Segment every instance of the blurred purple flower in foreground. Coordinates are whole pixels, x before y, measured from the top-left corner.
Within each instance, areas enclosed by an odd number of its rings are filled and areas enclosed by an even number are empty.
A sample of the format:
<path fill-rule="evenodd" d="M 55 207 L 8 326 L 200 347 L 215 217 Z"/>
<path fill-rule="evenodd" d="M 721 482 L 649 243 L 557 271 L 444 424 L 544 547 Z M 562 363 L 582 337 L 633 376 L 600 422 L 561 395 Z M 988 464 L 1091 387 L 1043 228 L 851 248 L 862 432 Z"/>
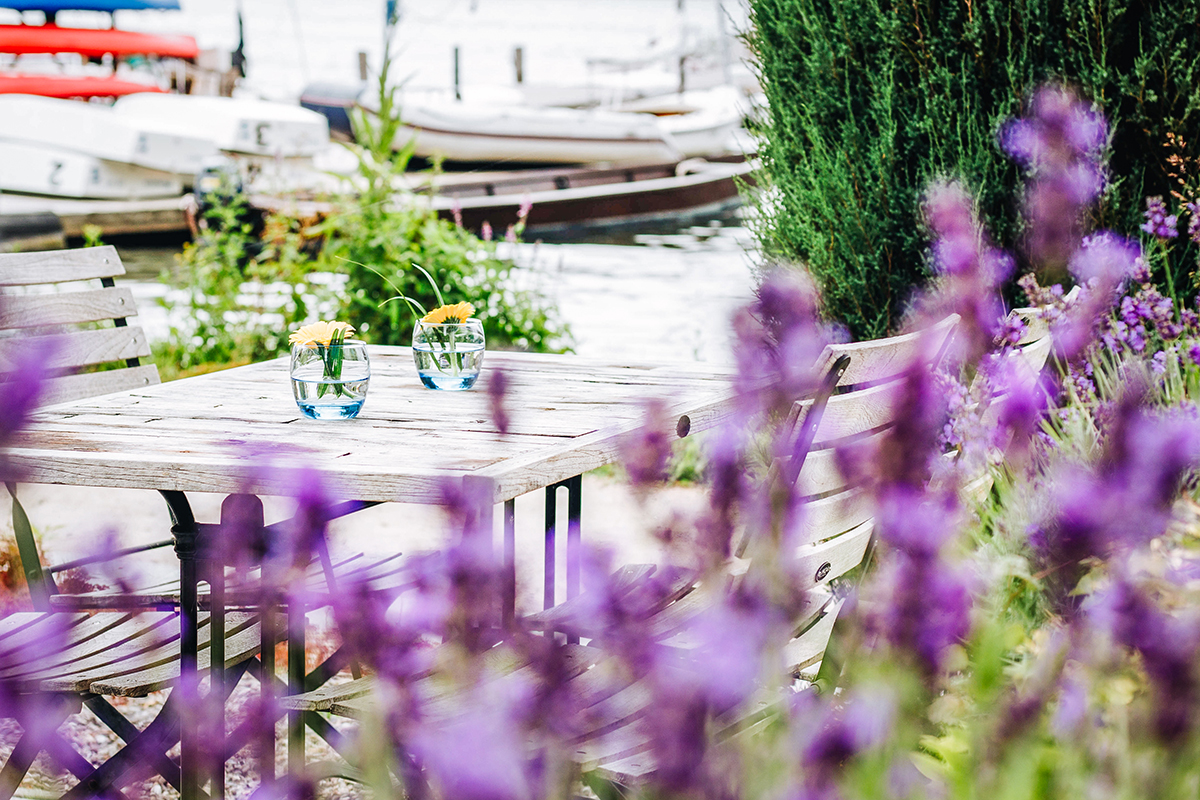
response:
<path fill-rule="evenodd" d="M 1166 613 L 1155 600 L 1125 580 L 1118 580 L 1088 605 L 1089 616 L 1100 629 L 1108 632 L 1117 643 L 1136 650 L 1141 656 L 1143 666 L 1155 691 L 1155 710 L 1154 729 L 1161 740 L 1170 745 L 1178 744 L 1193 729 L 1200 693 L 1200 681 L 1197 674 L 1197 658 L 1200 653 L 1200 627 L 1195 619 L 1182 619 Z"/>
<path fill-rule="evenodd" d="M 1108 137 L 1104 118 L 1065 85 L 1049 84 L 1036 90 L 1030 102 L 1028 116 L 1010 121 L 1000 130 L 1000 145 L 1033 179 L 1027 186 L 1024 205 L 1027 222 L 1026 244 L 1032 260 L 1046 270 L 1060 270 L 1077 246 L 1083 231 L 1082 215 L 1086 208 L 1099 197 L 1107 184 L 1101 156 Z"/>

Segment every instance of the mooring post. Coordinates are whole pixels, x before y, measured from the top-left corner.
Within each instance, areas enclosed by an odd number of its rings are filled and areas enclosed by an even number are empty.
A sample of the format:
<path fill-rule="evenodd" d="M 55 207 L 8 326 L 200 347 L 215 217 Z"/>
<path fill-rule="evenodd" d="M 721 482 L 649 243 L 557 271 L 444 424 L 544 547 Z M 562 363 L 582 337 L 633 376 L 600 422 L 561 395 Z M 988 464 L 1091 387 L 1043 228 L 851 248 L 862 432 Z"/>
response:
<path fill-rule="evenodd" d="M 460 78 L 460 47 L 456 45 L 453 50 L 453 80 L 455 100 L 462 101 Z"/>
<path fill-rule="evenodd" d="M 516 83 L 521 85 L 523 82 L 523 47 L 517 46 L 514 50 L 514 60 Z"/>

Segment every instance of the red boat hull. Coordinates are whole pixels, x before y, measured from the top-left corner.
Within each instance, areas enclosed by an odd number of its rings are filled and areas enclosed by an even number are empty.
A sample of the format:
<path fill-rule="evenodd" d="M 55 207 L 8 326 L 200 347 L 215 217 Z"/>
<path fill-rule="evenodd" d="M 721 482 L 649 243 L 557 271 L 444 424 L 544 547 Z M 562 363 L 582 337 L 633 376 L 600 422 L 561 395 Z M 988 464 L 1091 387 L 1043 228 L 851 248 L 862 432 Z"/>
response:
<path fill-rule="evenodd" d="M 100 77 L 72 77 L 52 75 L 20 74 L 0 74 L 0 94 L 28 94 L 62 99 L 99 97 L 106 98 L 114 98 L 141 92 L 164 92 L 159 87 L 138 82 Z"/>
<path fill-rule="evenodd" d="M 19 54 L 76 53 L 88 58 L 100 58 L 108 54 L 118 58 L 134 55 L 154 55 L 194 60 L 200 53 L 194 37 L 183 35 L 160 35 L 113 29 L 87 29 L 65 28 L 54 25 L 31 26 L 21 25 L 0 25 L 0 53 Z"/>

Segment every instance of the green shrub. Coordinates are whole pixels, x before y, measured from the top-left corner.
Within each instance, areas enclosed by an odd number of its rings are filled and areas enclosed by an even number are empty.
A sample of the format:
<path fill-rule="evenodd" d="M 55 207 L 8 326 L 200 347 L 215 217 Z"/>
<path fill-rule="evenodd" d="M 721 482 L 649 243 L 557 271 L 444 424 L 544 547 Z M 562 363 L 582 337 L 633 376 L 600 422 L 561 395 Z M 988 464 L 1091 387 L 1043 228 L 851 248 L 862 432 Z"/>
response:
<path fill-rule="evenodd" d="M 412 154 L 412 143 L 398 151 L 393 150 L 400 124 L 396 85 L 389 85 L 391 55 L 388 47 L 378 79 L 379 113 L 369 115 L 360 109 L 353 114 L 356 144 L 350 146 L 358 159 L 355 192 L 341 201 L 338 210 L 313 231 L 325 239 L 321 259 L 324 268 L 347 274 L 344 318 L 353 322 L 361 335 L 378 344 L 410 344 L 415 318 L 404 302 L 382 303 L 400 292 L 430 310 L 436 306 L 437 291 L 413 264 L 420 265 L 436 279 L 447 302 L 468 301 L 474 305 L 490 344 L 539 351 L 563 350 L 566 346 L 567 330 L 537 291 L 515 285 L 512 261 L 497 257 L 495 242 L 484 241 L 457 224 L 441 219 L 426 201 L 404 188 L 403 176 Z"/>
<path fill-rule="evenodd" d="M 1024 0 L 890 3 L 885 0 L 751 0 L 750 43 L 769 104 L 769 119 L 758 128 L 766 186 L 756 233 L 767 257 L 804 262 L 820 283 L 828 315 L 843 322 L 860 338 L 881 336 L 897 325 L 910 292 L 926 275 L 924 236 L 915 223 L 919 193 L 932 177 L 950 172 L 964 179 L 978 198 L 990 231 L 1008 248 L 1020 239 L 1020 219 L 1012 198 L 1019 185 L 1018 172 L 997 149 L 994 136 L 999 121 L 1018 112 L 1026 89 L 1049 78 L 1066 79 L 1103 105 L 1112 125 L 1112 183 L 1096 223 L 1131 231 L 1140 224 L 1146 195 L 1168 195 L 1171 188 L 1163 145 L 1172 131 L 1194 146 L 1200 139 L 1200 29 L 1188 7 L 1128 0 L 1087 0 L 1077 3 Z M 1171 272 L 1181 294 L 1193 285 L 1194 253 L 1190 251 L 1158 267 Z"/>

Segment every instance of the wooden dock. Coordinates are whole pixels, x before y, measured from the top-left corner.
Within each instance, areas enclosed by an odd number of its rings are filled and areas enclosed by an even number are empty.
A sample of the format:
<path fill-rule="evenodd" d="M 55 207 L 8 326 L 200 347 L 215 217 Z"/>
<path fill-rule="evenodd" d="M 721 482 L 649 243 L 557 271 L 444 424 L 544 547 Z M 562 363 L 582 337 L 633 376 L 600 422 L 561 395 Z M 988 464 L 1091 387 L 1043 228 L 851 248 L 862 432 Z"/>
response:
<path fill-rule="evenodd" d="M 82 238 L 84 225 L 94 225 L 100 229 L 102 237 L 147 234 L 175 233 L 186 234 L 188 230 L 185 211 L 187 197 L 140 200 L 78 200 L 8 194 L 0 194 L 0 251 L 62 248 L 68 239 Z"/>

